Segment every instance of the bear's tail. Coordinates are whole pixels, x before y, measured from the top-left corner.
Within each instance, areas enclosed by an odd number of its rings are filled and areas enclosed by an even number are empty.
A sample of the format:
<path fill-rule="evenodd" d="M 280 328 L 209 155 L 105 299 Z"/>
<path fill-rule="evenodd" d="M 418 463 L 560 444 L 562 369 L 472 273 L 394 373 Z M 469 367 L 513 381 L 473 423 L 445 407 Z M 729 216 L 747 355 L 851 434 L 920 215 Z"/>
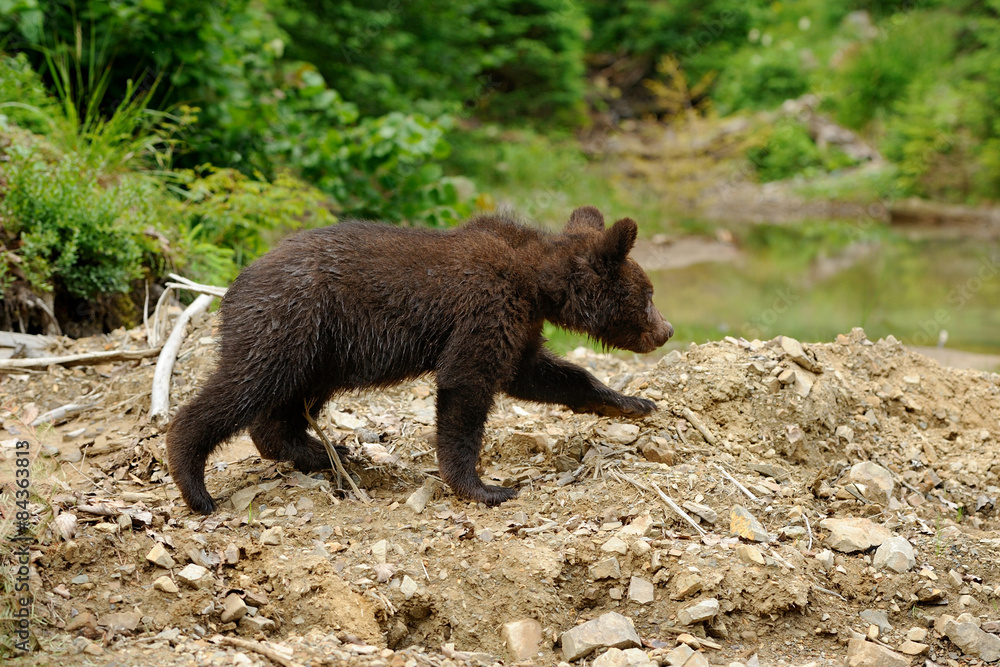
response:
<path fill-rule="evenodd" d="M 217 374 L 208 381 L 196 398 L 180 409 L 170 425 L 167 437 L 167 452 L 171 476 L 178 486 L 187 505 L 193 511 L 210 515 L 215 510 L 215 504 L 205 485 L 205 467 L 207 459 L 217 446 L 248 426 L 253 413 L 239 396 L 241 392 Z"/>

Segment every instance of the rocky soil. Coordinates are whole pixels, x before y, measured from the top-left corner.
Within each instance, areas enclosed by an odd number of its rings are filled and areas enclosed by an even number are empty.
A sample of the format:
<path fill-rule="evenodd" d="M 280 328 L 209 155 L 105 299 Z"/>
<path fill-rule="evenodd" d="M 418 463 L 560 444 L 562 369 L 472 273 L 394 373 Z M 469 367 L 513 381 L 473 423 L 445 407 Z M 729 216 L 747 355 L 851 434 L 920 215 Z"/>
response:
<path fill-rule="evenodd" d="M 353 451 L 346 465 L 366 498 L 331 473 L 308 476 L 261 458 L 245 435 L 220 451 L 209 464 L 208 489 L 225 503 L 213 517 L 191 515 L 165 469 L 163 432 L 146 418 L 155 358 L 0 375 L 2 556 L 12 566 L 16 442 L 31 443 L 31 541 L 32 652 L 21 659 L 30 664 L 155 665 L 551 665 L 564 662 L 599 665 L 972 665 L 1000 660 L 1000 375 L 946 368 L 891 339 L 872 342 L 857 328 L 830 343 L 802 345 L 786 337 L 764 342 L 732 339 L 673 351 L 658 360 L 577 352 L 571 356 L 617 388 L 653 399 L 661 410 L 643 421 L 625 422 L 502 399 L 489 423 L 481 470 L 485 479 L 521 488 L 520 497 L 495 509 L 460 501 L 436 481 L 433 439 L 434 386 L 431 377 L 384 392 L 339 397 L 322 415 L 323 431 Z M 197 319 L 173 373 L 172 410 L 192 396 L 212 366 L 215 350 L 211 316 Z M 143 329 L 76 341 L 58 340 L 46 353 L 147 347 Z M 39 415 L 68 404 L 90 405 L 77 413 L 39 424 Z M 6 567 L 2 611 L 12 613 L 16 570 Z M 11 626 L 1 627 L 0 643 L 10 655 Z"/>

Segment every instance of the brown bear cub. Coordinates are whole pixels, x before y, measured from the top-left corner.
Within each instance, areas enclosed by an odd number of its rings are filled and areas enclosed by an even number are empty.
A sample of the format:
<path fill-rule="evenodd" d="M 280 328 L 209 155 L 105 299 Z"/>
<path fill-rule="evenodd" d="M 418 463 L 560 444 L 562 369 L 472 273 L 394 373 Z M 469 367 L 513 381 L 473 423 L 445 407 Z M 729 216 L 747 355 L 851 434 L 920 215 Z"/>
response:
<path fill-rule="evenodd" d="M 216 508 L 203 479 L 206 459 L 219 444 L 246 428 L 263 458 L 292 462 L 305 473 L 331 467 L 322 443 L 307 433 L 306 403 L 315 415 L 335 392 L 389 386 L 433 371 L 437 385 L 437 455 L 441 476 L 459 497 L 494 506 L 517 495 L 514 489 L 485 485 L 476 473 L 485 424 L 497 392 L 531 401 L 564 405 L 575 411 L 638 418 L 656 410 L 653 402 L 615 392 L 587 372 L 543 348 L 543 321 L 591 336 L 608 346 L 647 354 L 665 343 L 674 331 L 653 304 L 651 280 L 628 255 L 636 239 L 637 223 L 625 217 L 606 230 L 602 214 L 592 206 L 575 209 L 564 230 L 557 235 L 526 227 L 501 214 L 487 214 L 451 230 L 408 229 L 367 222 L 348 222 L 296 234 L 246 268 L 235 280 L 221 304 L 221 349 L 217 368 L 197 397 L 178 412 L 168 432 L 168 454 L 171 473 L 190 509 L 207 515 Z"/>

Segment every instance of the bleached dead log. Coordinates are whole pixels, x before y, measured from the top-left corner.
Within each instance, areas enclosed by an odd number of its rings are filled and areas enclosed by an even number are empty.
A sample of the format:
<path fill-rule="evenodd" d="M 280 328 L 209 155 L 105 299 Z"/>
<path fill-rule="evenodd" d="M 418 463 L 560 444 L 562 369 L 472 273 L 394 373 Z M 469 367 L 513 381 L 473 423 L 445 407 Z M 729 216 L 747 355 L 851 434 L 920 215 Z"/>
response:
<path fill-rule="evenodd" d="M 23 359 L 12 359 L 0 360 L 0 372 L 9 371 L 20 369 L 46 368 L 52 365 L 74 366 L 79 365 L 94 365 L 111 362 L 137 360 L 154 356 L 160 352 L 159 348 L 143 350 L 95 352 L 67 355 L 55 357 L 43 357 Z"/>
<path fill-rule="evenodd" d="M 5 331 L 0 331 L 0 347 L 6 347 L 15 348 L 22 345 L 26 348 L 34 350 L 43 350 L 48 348 L 57 340 L 51 336 L 36 334 L 27 334 Z"/>
<path fill-rule="evenodd" d="M 54 423 L 86 411 L 97 406 L 97 401 L 92 401 L 85 403 L 73 403 L 65 405 L 49 411 L 41 415 L 31 422 L 31 426 L 35 427 L 50 422 Z"/>
<path fill-rule="evenodd" d="M 225 294 L 228 288 L 197 283 L 181 276 L 172 273 L 168 276 L 173 279 L 173 282 L 167 282 L 164 290 L 158 300 L 154 310 L 152 327 L 149 326 L 148 320 L 145 320 L 148 341 L 151 346 L 157 345 L 162 335 L 161 330 L 162 312 L 169 296 L 173 290 L 183 289 L 222 298 Z"/>
<path fill-rule="evenodd" d="M 161 351 L 155 368 L 151 395 L 150 418 L 160 425 L 166 420 L 169 405 L 170 380 L 174 363 L 182 343 L 186 335 L 186 327 L 193 317 L 206 311 L 215 297 L 207 294 L 202 294 L 179 315 L 171 333 Z"/>

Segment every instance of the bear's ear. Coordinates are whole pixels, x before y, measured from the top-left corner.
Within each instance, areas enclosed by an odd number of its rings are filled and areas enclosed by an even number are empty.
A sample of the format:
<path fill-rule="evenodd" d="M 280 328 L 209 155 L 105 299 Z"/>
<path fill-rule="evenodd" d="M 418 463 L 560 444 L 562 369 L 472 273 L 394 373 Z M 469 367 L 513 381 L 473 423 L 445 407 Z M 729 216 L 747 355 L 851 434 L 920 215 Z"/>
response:
<path fill-rule="evenodd" d="M 573 211 L 565 228 L 565 232 L 581 232 L 589 230 L 603 231 L 605 225 L 603 216 L 597 208 L 592 206 L 585 206 L 577 208 Z"/>
<path fill-rule="evenodd" d="M 634 245 L 637 237 L 637 223 L 629 218 L 623 218 L 614 223 L 603 235 L 598 247 L 598 255 L 601 260 L 608 264 L 622 263 Z"/>

